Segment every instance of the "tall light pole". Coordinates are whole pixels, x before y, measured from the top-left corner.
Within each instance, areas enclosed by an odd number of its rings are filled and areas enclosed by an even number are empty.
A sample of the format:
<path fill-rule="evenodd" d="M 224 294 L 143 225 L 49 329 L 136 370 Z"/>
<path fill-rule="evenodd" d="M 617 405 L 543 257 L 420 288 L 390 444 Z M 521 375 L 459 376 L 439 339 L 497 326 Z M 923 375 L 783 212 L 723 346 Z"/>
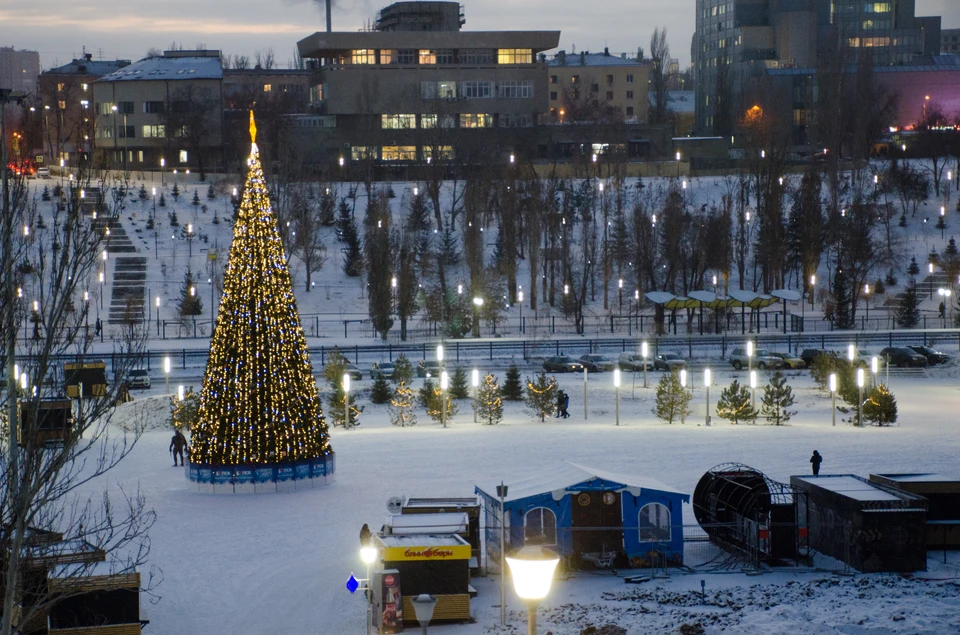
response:
<path fill-rule="evenodd" d="M 869 300 L 870 288 L 869 284 L 864 284 L 865 306 L 865 319 L 868 324 L 869 322 Z"/>
<path fill-rule="evenodd" d="M 445 396 L 448 386 L 449 379 L 447 371 L 441 371 L 440 381 L 441 397 L 441 422 L 443 427 L 446 428 L 446 403 Z"/>
<path fill-rule="evenodd" d="M 645 340 L 641 344 L 641 352 L 643 368 L 644 378 L 644 386 L 645 390 L 648 386 L 647 379 L 647 359 L 649 351 L 648 344 Z"/>
<path fill-rule="evenodd" d="M 709 390 L 711 383 L 711 372 L 709 368 L 704 370 L 704 381 L 706 397 L 706 403 L 705 426 L 710 426 L 710 409 Z"/>
<path fill-rule="evenodd" d="M 342 378 L 344 394 L 344 414 L 345 416 L 344 425 L 345 430 L 350 428 L 349 413 L 349 399 L 350 383 L 351 379 L 350 375 L 347 371 Z"/>
<path fill-rule="evenodd" d="M 474 423 L 478 423 L 478 400 L 479 378 L 479 372 L 477 369 L 473 369 L 471 373 L 471 379 L 474 395 L 473 399 Z"/>
<path fill-rule="evenodd" d="M 377 556 L 377 548 L 370 546 L 362 546 L 360 550 L 361 561 L 366 565 L 365 596 L 367 606 L 366 615 L 366 629 L 367 635 L 371 635 L 372 623 L 372 601 L 373 603 L 370 572 L 370 568 Z"/>
<path fill-rule="evenodd" d="M 474 311 L 474 319 L 473 330 L 475 339 L 480 337 L 480 325 L 479 321 L 480 309 L 483 305 L 484 299 L 480 297 L 473 297 Z"/>
<path fill-rule="evenodd" d="M 858 399 L 858 416 L 857 425 L 862 427 L 862 413 L 863 391 L 865 376 L 863 368 L 858 368 L 857 371 Z"/>
<path fill-rule="evenodd" d="M 752 359 L 754 352 L 754 344 L 752 340 L 746 342 L 746 349 L 748 360 L 748 371 L 752 372 Z"/>
<path fill-rule="evenodd" d="M 751 407 L 755 410 L 755 402 L 757 382 L 757 373 L 754 369 L 749 372 L 749 381 L 751 389 Z"/>
<path fill-rule="evenodd" d="M 621 372 L 619 368 L 615 368 L 613 371 L 613 383 L 615 388 L 616 396 L 616 403 L 615 407 L 616 419 L 616 425 L 619 426 L 619 414 L 620 396 L 621 376 Z"/>
<path fill-rule="evenodd" d="M 524 299 L 524 295 L 521 286 L 518 290 L 518 304 L 519 312 L 520 328 L 520 332 L 523 333 L 524 331 L 522 312 L 523 303 Z"/>
<path fill-rule="evenodd" d="M 169 395 L 169 375 L 171 371 L 171 358 L 168 356 L 164 357 L 163 365 L 165 376 L 165 393 Z"/>
<path fill-rule="evenodd" d="M 814 293 L 816 281 L 816 275 L 810 275 L 810 304 L 812 309 L 814 306 Z"/>
<path fill-rule="evenodd" d="M 836 422 L 836 404 L 837 382 L 837 376 L 834 372 L 829 375 L 829 387 L 831 395 L 831 402 L 832 424 L 835 428 Z"/>
<path fill-rule="evenodd" d="M 681 369 L 679 373 L 679 379 L 681 387 L 685 392 L 687 383 L 687 373 L 686 369 Z M 685 423 L 685 407 L 681 407 L 680 411 L 681 413 L 681 424 Z"/>
<path fill-rule="evenodd" d="M 159 296 L 155 297 L 156 316 L 157 336 L 160 337 L 160 322 L 161 324 L 160 315 L 160 305 L 161 301 Z"/>
<path fill-rule="evenodd" d="M 161 173 L 161 188 L 165 187 L 165 158 L 161 157 L 160 161 Z"/>

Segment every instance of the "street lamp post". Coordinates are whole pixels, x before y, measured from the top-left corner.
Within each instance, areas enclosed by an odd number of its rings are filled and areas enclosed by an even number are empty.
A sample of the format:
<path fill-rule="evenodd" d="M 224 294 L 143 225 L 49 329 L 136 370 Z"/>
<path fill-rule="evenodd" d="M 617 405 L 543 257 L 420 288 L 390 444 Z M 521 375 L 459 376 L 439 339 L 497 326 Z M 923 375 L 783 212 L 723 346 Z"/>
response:
<path fill-rule="evenodd" d="M 528 635 L 537 635 L 537 608 L 539 604 L 549 593 L 553 575 L 559 560 L 555 552 L 543 547 L 525 546 L 506 558 L 513 580 L 515 591 L 527 606 L 528 624 Z"/>
<path fill-rule="evenodd" d="M 471 381 L 474 394 L 473 399 L 474 423 L 478 423 L 478 399 L 479 377 L 479 370 L 473 369 L 471 375 Z"/>
<path fill-rule="evenodd" d="M 480 297 L 474 297 L 473 300 L 474 308 L 474 319 L 473 330 L 475 339 L 480 337 L 480 326 L 479 321 L 480 309 L 484 303 L 484 299 Z"/>
<path fill-rule="evenodd" d="M 814 306 L 814 293 L 816 281 L 816 275 L 810 275 L 810 304 L 812 309 Z"/>
<path fill-rule="evenodd" d="M 709 368 L 704 370 L 704 381 L 706 397 L 706 403 L 705 426 L 709 427 L 711 425 L 710 420 L 710 411 L 709 388 L 711 384 L 711 372 Z"/>
<path fill-rule="evenodd" d="M 422 629 L 420 634 L 426 635 L 429 623 L 432 619 L 435 607 L 438 601 L 436 597 L 425 594 L 421 594 L 411 599 L 414 609 L 415 616 Z"/>
<path fill-rule="evenodd" d="M 749 381 L 752 393 L 751 398 L 751 406 L 755 411 L 755 402 L 757 382 L 757 374 L 755 370 L 751 370 L 749 374 Z"/>
<path fill-rule="evenodd" d="M 160 322 L 161 324 L 160 315 L 160 298 L 158 295 L 155 300 L 156 312 L 156 316 L 157 336 L 160 337 Z"/>
<path fill-rule="evenodd" d="M 366 568 L 365 589 L 365 597 L 367 606 L 366 615 L 366 629 L 367 635 L 371 635 L 372 630 L 372 605 L 373 601 L 372 594 L 370 567 L 375 561 L 377 554 L 377 548 L 370 546 L 362 546 L 360 550 L 360 557 Z"/>
<path fill-rule="evenodd" d="M 161 187 L 163 188 L 165 185 L 165 158 L 161 158 L 160 160 L 161 174 Z"/>
<path fill-rule="evenodd" d="M 169 375 L 171 371 L 171 359 L 169 356 L 165 356 L 163 364 L 164 364 L 165 382 L 165 393 L 169 395 Z"/>
<path fill-rule="evenodd" d="M 837 376 L 834 372 L 829 375 L 829 387 L 831 395 L 831 402 L 832 424 L 835 428 L 836 422 L 836 404 L 837 382 Z"/>
<path fill-rule="evenodd" d="M 616 393 L 616 404 L 615 408 L 616 418 L 616 425 L 619 426 L 619 412 L 620 396 L 621 376 L 621 372 L 619 368 L 615 368 L 613 372 L 613 381 Z"/>
<path fill-rule="evenodd" d="M 443 427 L 446 428 L 446 405 L 445 394 L 448 388 L 449 377 L 447 371 L 441 371 L 440 383 L 441 395 L 441 422 Z"/>
<path fill-rule="evenodd" d="M 752 359 L 754 352 L 754 345 L 753 341 L 748 341 L 746 345 L 746 349 L 748 360 L 748 371 L 752 372 Z"/>
<path fill-rule="evenodd" d="M 871 359 L 872 386 L 876 386 L 876 379 L 879 367 L 878 357 L 874 355 Z"/>
<path fill-rule="evenodd" d="M 524 333 L 524 328 L 522 314 L 522 308 L 524 299 L 524 295 L 521 287 L 518 291 L 518 300 L 519 316 L 520 324 L 519 328 L 521 333 Z"/>
<path fill-rule="evenodd" d="M 648 343 L 645 341 L 641 343 L 641 352 L 643 368 L 644 378 L 644 386 L 645 390 L 648 386 L 647 379 L 647 359 L 649 351 L 648 347 Z"/>
<path fill-rule="evenodd" d="M 345 416 L 344 425 L 344 429 L 349 429 L 350 425 L 349 416 L 349 395 L 351 378 L 349 373 L 344 373 L 342 380 L 344 393 L 344 412 Z"/>
<path fill-rule="evenodd" d="M 686 369 L 681 369 L 679 373 L 679 380 L 682 388 L 685 392 L 687 384 L 687 373 Z M 681 416 L 681 424 L 685 423 L 685 412 L 686 408 L 682 407 L 680 410 Z"/>
<path fill-rule="evenodd" d="M 869 322 L 869 300 L 870 288 L 869 284 L 864 284 L 865 306 L 865 319 L 868 326 Z"/>
<path fill-rule="evenodd" d="M 857 426 L 862 426 L 862 410 L 864 379 L 864 368 L 858 368 L 857 371 L 858 399 L 858 411 Z"/>

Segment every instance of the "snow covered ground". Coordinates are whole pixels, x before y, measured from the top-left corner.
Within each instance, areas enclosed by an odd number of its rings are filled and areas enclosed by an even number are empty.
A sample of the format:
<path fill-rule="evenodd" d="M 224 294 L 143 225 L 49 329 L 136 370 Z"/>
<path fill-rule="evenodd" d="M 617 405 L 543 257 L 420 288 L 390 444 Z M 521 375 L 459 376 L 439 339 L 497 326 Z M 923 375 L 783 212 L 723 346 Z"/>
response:
<path fill-rule="evenodd" d="M 926 376 L 891 376 L 891 387 L 900 402 L 900 426 L 883 428 L 830 427 L 829 398 L 816 392 L 805 372 L 789 376 L 798 398 L 797 415 L 786 427 L 731 425 L 714 417 L 715 426 L 703 427 L 701 415 L 692 415 L 684 425 L 663 425 L 651 413 L 656 373 L 651 375 L 650 389 L 639 388 L 633 400 L 628 375 L 621 396 L 621 426 L 614 426 L 614 396 L 609 373 L 590 378 L 589 419 L 584 422 L 581 377 L 558 376 L 561 385 L 571 396 L 571 419 L 539 422 L 520 404 L 507 403 L 504 424 L 491 427 L 473 424 L 468 400 L 462 402 L 452 425 L 445 430 L 418 411 L 418 426 L 401 429 L 389 425 L 384 406 L 368 405 L 358 430 L 332 430 L 332 444 L 337 453 L 337 484 L 326 488 L 269 495 L 206 495 L 190 489 L 181 469 L 174 469 L 167 449 L 171 433 L 163 428 L 168 406 L 160 385 L 117 410 L 116 423 L 130 420 L 138 409 L 148 413 L 151 428 L 131 455 L 108 478 L 110 485 L 139 483 L 159 517 L 151 533 L 150 565 L 164 577 L 153 606 L 143 599 L 151 631 L 171 635 L 203 633 L 352 635 L 365 633 L 363 599 L 344 590 L 349 573 L 364 573 L 358 554 L 358 532 L 363 522 L 378 528 L 387 514 L 385 503 L 390 496 L 468 496 L 477 482 L 520 477 L 566 460 L 619 472 L 648 475 L 688 494 L 708 469 L 727 460 L 746 463 L 781 481 L 809 471 L 808 457 L 815 447 L 824 455 L 823 473 L 934 471 L 957 474 L 960 441 L 953 412 L 960 404 L 956 367 L 926 370 Z M 620 625 L 630 635 L 679 632 L 680 625 L 702 624 L 705 633 L 960 633 L 960 554 L 930 552 L 927 571 L 911 579 L 888 575 L 841 577 L 821 572 L 767 572 L 757 577 L 730 571 L 688 574 L 672 570 L 670 577 L 630 586 L 609 572 L 580 574 L 556 582 L 542 608 L 540 633 L 579 635 L 586 626 Z M 471 602 L 476 623 L 430 627 L 430 633 L 503 635 L 526 632 L 523 603 L 508 589 L 509 625 L 500 629 L 498 577 L 474 579 L 479 595 Z M 711 401 L 735 374 L 729 368 L 719 371 Z M 684 524 L 695 524 L 691 508 L 684 505 Z M 694 405 L 704 403 L 704 389 L 696 387 Z M 701 601 L 700 580 L 706 583 L 706 597 Z"/>

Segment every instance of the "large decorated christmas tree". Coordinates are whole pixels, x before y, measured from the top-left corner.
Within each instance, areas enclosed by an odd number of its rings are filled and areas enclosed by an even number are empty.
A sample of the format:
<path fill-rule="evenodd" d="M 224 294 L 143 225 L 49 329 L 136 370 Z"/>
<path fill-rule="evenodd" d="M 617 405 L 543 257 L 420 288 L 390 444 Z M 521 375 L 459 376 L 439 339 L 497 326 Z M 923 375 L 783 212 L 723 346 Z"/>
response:
<path fill-rule="evenodd" d="M 248 161 L 249 168 L 224 279 L 224 288 L 201 393 L 197 421 L 192 434 L 190 452 L 190 478 L 201 482 L 226 483 L 228 476 L 232 483 L 292 480 L 332 476 L 333 455 L 291 283 L 291 279 L 266 186 L 256 143 L 256 128 L 251 111 L 251 151 Z"/>

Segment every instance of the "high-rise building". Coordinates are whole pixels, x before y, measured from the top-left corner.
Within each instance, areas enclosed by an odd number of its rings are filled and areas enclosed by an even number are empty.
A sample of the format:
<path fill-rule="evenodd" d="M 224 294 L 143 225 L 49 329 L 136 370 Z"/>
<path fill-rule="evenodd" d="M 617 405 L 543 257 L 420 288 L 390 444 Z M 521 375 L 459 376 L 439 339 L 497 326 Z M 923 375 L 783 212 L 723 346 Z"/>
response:
<path fill-rule="evenodd" d="M 836 50 L 846 64 L 854 65 L 865 51 L 870 53 L 874 65 L 881 67 L 929 63 L 940 49 L 940 18 L 915 16 L 915 0 L 698 0 L 693 48 L 696 95 L 696 122 L 698 132 L 704 134 L 728 134 L 741 113 L 753 102 L 762 83 L 757 81 L 773 69 L 806 69 L 805 77 L 816 71 L 819 51 Z M 789 91 L 782 98 L 789 100 Z"/>
<path fill-rule="evenodd" d="M 606 50 L 601 53 L 583 52 L 569 55 L 561 51 L 547 63 L 549 78 L 549 116 L 551 121 L 564 123 L 612 120 L 646 122 L 648 109 L 648 85 L 651 66 L 649 62 L 638 61 L 625 55 L 612 55 Z"/>
<path fill-rule="evenodd" d="M 39 53 L 35 51 L 17 50 L 12 47 L 0 47 L 0 88 L 8 88 L 17 93 L 28 95 L 34 94 L 37 89 L 37 82 L 40 72 Z"/>

